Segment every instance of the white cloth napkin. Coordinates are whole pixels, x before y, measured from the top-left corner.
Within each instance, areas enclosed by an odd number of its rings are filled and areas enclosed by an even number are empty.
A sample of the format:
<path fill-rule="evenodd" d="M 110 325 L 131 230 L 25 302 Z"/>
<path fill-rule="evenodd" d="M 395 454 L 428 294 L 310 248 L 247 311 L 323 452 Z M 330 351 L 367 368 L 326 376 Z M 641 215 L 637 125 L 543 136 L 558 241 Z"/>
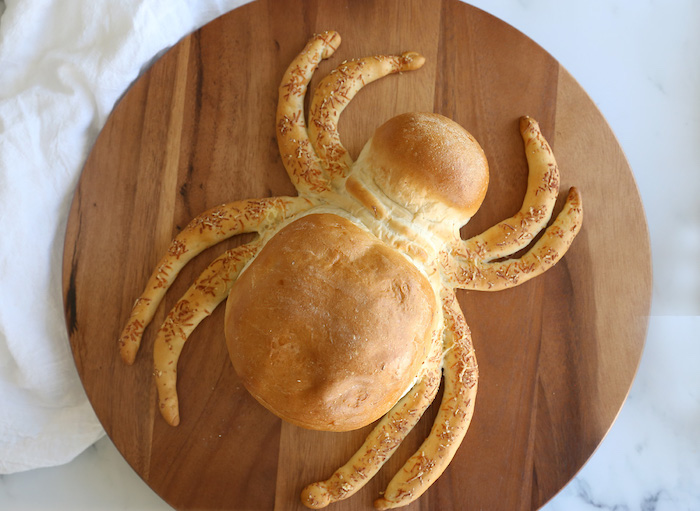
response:
<path fill-rule="evenodd" d="M 84 161 L 117 99 L 160 52 L 203 24 L 246 2 L 239 0 L 0 0 L 0 474 L 67 463 L 104 434 L 89 404 L 79 380 L 70 351 L 63 314 L 61 283 L 61 264 L 65 227 L 70 203 Z"/>

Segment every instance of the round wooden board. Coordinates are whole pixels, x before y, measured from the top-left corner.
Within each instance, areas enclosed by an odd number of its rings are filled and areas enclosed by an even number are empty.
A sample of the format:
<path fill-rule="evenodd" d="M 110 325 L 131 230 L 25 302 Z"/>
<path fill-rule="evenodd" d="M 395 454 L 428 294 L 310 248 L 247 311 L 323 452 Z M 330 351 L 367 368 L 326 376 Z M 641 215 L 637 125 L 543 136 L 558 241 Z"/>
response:
<path fill-rule="evenodd" d="M 155 327 L 149 328 L 135 366 L 125 367 L 118 358 L 116 339 L 149 274 L 170 240 L 193 216 L 214 205 L 236 199 L 295 194 L 279 159 L 275 137 L 276 90 L 285 68 L 313 33 L 329 29 L 340 31 L 344 41 L 335 56 L 321 65 L 313 83 L 343 60 L 361 56 L 415 50 L 427 56 L 423 70 L 386 77 L 363 90 L 344 113 L 339 127 L 345 144 L 355 156 L 378 124 L 405 111 L 437 111 L 460 122 L 480 140 L 491 163 L 491 183 L 484 205 L 462 234 L 467 238 L 519 210 L 526 186 L 527 170 L 516 122 L 523 113 L 539 120 L 562 170 L 562 193 L 574 184 L 584 193 L 584 227 L 563 261 L 543 276 L 514 289 L 497 293 L 464 292 L 458 296 L 472 330 L 480 367 L 480 389 L 471 429 L 449 469 L 411 509 L 536 509 L 545 503 L 574 476 L 606 434 L 628 393 L 642 351 L 650 303 L 650 252 L 643 210 L 630 169 L 613 134 L 585 92 L 553 58 L 524 35 L 488 14 L 456 1 L 257 1 L 223 16 L 181 41 L 135 83 L 116 107 L 89 156 L 72 204 L 65 245 L 63 283 L 66 318 L 76 365 L 95 411 L 120 452 L 151 487 L 176 509 L 302 509 L 298 495 L 304 484 L 329 476 L 362 442 L 369 429 L 348 433 L 315 433 L 283 423 L 256 403 L 241 386 L 227 356 L 223 335 L 223 306 L 202 323 L 185 349 L 179 370 L 182 422 L 176 429 L 166 425 L 157 411 L 150 357 Z M 428 432 L 437 408 L 433 406 L 391 460 L 359 494 L 334 506 L 335 510 L 367 509 Z M 154 320 L 158 324 L 196 275 L 219 253 L 246 240 L 238 238 L 206 251 L 183 270 Z"/>

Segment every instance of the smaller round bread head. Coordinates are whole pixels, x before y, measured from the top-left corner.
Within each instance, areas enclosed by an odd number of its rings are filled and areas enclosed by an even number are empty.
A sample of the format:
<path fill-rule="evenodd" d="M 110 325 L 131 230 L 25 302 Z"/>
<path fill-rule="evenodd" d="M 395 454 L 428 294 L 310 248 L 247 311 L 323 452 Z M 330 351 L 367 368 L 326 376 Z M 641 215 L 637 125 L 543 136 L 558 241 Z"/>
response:
<path fill-rule="evenodd" d="M 460 226 L 465 224 L 477 211 L 484 199 L 489 181 L 488 165 L 484 152 L 474 137 L 461 126 L 447 117 L 433 113 L 408 113 L 394 117 L 379 127 L 363 150 L 360 159 L 364 168 L 371 168 L 373 181 L 389 199 L 401 205 L 418 216 L 432 222 L 449 222 Z"/>

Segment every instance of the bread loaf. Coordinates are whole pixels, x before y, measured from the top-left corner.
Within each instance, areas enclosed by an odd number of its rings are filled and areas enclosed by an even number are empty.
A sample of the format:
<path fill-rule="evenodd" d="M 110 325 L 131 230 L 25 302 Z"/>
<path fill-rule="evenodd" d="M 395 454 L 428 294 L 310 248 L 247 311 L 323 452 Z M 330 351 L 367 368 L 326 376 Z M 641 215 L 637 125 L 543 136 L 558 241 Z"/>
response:
<path fill-rule="evenodd" d="M 406 258 L 348 219 L 334 214 L 308 214 L 288 225 L 275 234 L 240 277 L 229 295 L 226 312 L 226 340 L 233 365 L 246 388 L 262 404 L 285 420 L 310 429 L 344 431 L 362 427 L 383 416 L 412 385 L 429 350 L 437 309 L 435 295 L 427 279 Z"/>

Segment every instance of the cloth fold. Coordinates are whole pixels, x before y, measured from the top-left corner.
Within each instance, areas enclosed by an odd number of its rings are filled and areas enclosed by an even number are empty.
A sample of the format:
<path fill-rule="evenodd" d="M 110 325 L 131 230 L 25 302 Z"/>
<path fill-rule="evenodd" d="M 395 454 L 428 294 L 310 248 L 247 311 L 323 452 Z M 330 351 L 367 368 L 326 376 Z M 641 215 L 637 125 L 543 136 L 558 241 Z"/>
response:
<path fill-rule="evenodd" d="M 104 434 L 80 383 L 70 351 L 63 314 L 61 277 L 64 234 L 70 204 L 84 161 L 114 105 L 130 85 L 157 55 L 203 24 L 246 2 L 239 0 L 121 0 L 117 2 L 86 0 L 0 0 L 0 224 L 2 231 L 0 238 L 0 475 L 68 462 Z"/>

